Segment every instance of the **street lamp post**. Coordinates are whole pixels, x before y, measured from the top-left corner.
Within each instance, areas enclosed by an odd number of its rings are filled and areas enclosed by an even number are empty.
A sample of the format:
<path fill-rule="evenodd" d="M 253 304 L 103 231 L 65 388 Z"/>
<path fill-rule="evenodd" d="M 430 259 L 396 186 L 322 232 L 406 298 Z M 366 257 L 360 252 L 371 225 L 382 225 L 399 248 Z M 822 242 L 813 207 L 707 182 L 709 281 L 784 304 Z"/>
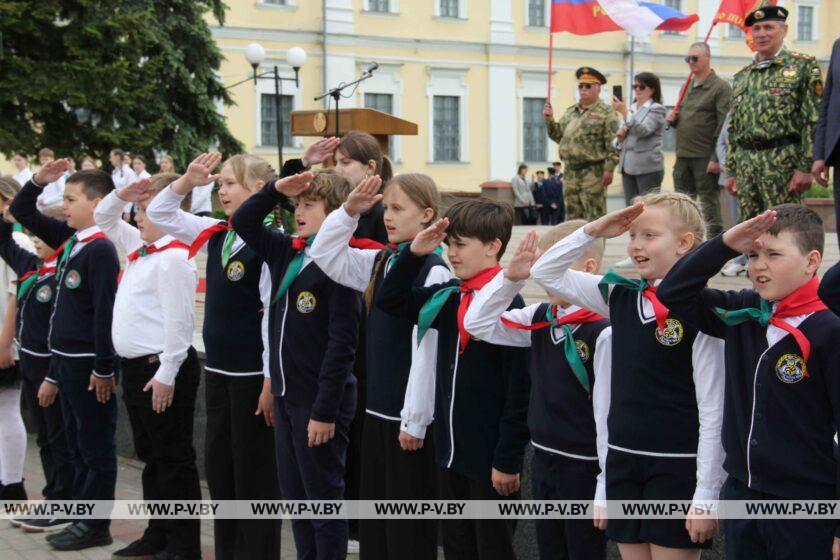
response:
<path fill-rule="evenodd" d="M 258 43 L 251 43 L 246 47 L 245 54 L 246 60 L 252 65 L 254 85 L 258 79 L 274 79 L 275 97 L 274 101 L 276 121 L 278 154 L 278 173 L 283 165 L 283 148 L 284 136 L 282 124 L 281 101 L 282 81 L 295 82 L 295 88 L 299 87 L 299 70 L 306 63 L 307 53 L 300 47 L 291 47 L 287 54 L 287 62 L 295 71 L 295 78 L 284 78 L 280 76 L 278 66 L 274 66 L 273 71 L 258 73 L 259 65 L 265 60 L 266 54 L 264 47 Z"/>

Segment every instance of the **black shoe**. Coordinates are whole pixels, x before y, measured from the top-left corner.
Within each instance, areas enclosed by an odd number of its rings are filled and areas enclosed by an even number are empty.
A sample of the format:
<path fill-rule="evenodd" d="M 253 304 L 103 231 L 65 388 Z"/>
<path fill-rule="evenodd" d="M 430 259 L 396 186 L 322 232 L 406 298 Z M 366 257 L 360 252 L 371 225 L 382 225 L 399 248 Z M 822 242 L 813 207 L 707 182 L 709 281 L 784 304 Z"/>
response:
<path fill-rule="evenodd" d="M 20 500 L 25 501 L 28 499 L 22 480 L 21 482 L 5 485 L 0 490 L 0 501 L 7 501 Z"/>
<path fill-rule="evenodd" d="M 163 551 L 156 554 L 153 558 L 153 560 L 193 560 L 178 554 L 168 551 Z"/>
<path fill-rule="evenodd" d="M 92 527 L 83 522 L 78 522 L 69 526 L 64 530 L 53 537 L 55 538 L 47 538 L 48 543 L 56 550 L 65 551 L 72 551 L 85 549 L 100 546 L 106 546 L 112 544 L 112 539 L 108 527 Z"/>
<path fill-rule="evenodd" d="M 21 519 L 19 525 L 26 533 L 38 533 L 56 531 L 62 530 L 72 523 L 70 520 L 56 518 L 40 519 Z"/>
<path fill-rule="evenodd" d="M 112 560 L 152 560 L 155 555 L 163 551 L 165 544 L 155 544 L 144 536 L 125 547 L 112 553 Z"/>

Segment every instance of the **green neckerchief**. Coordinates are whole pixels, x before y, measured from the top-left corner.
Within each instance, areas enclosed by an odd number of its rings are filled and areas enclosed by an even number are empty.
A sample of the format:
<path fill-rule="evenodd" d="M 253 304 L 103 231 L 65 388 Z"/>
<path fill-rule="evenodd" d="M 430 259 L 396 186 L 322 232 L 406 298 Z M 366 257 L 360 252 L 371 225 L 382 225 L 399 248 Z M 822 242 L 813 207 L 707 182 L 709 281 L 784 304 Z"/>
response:
<path fill-rule="evenodd" d="M 749 321 L 757 321 L 763 328 L 768 326 L 773 315 L 772 305 L 768 300 L 760 299 L 760 308 L 744 308 L 736 310 L 728 310 L 718 307 L 713 308 L 713 313 L 728 326 L 734 326 Z"/>
<path fill-rule="evenodd" d="M 223 243 L 221 259 L 222 267 L 226 268 L 228 263 L 230 259 L 232 247 L 235 241 L 236 237 L 236 233 L 232 228 L 226 232 L 225 238 Z"/>
<path fill-rule="evenodd" d="M 302 268 L 305 254 L 304 248 L 300 248 L 295 256 L 291 259 L 282 279 L 280 286 L 272 301 L 274 303 L 287 292 L 289 288 L 299 274 Z M 311 246 L 315 239 L 315 235 L 306 239 L 305 246 Z M 299 240 L 299 237 L 292 242 Z"/>

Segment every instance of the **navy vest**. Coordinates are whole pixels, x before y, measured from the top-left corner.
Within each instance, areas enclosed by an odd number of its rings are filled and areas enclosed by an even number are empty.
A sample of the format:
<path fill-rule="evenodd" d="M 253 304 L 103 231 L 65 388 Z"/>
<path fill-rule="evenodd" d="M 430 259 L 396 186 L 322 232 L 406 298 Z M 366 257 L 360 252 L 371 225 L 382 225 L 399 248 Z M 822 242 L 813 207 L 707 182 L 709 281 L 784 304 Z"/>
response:
<path fill-rule="evenodd" d="M 50 274 L 45 277 L 41 277 L 32 286 L 23 299 L 18 302 L 17 338 L 20 344 L 20 350 L 31 355 L 40 355 L 40 357 L 47 357 L 51 355 L 48 343 L 48 337 L 49 325 L 56 294 L 56 274 Z"/>
<path fill-rule="evenodd" d="M 677 317 L 669 314 L 664 331 L 660 333 L 654 316 L 644 317 L 642 295 L 638 292 L 614 285 L 609 300 L 612 334 L 611 402 L 608 420 L 609 444 L 633 450 L 660 453 L 697 454 L 699 420 L 693 376 L 692 347 L 698 331 Z"/>
<path fill-rule="evenodd" d="M 376 306 L 373 306 L 366 318 L 366 348 L 367 400 L 366 407 L 369 412 L 381 417 L 387 417 L 395 421 L 400 421 L 400 413 L 403 407 L 405 395 L 412 359 L 412 340 L 414 324 L 405 319 L 385 313 Z M 427 257 L 423 266 L 414 283 L 414 287 L 423 287 L 431 269 L 436 266 L 446 266 L 444 261 L 438 254 L 432 254 Z M 373 279 L 375 295 L 385 277 L 387 262 L 383 262 Z M 386 257 L 384 251 L 377 256 L 377 264 Z"/>
<path fill-rule="evenodd" d="M 207 295 L 205 305 L 205 318 L 202 332 L 204 341 L 206 358 L 205 367 L 210 372 L 237 375 L 263 373 L 263 349 L 261 325 L 264 311 L 259 288 L 259 283 L 264 261 L 245 243 L 231 257 L 226 267 L 222 267 L 221 254 L 226 232 L 222 231 L 212 236 L 207 244 L 208 254 L 206 269 Z"/>
<path fill-rule="evenodd" d="M 561 329 L 545 328 L 531 332 L 531 389 L 528 416 L 528 424 L 533 444 L 546 451 L 576 456 L 597 461 L 596 432 L 592 400 L 571 369 L 564 353 L 565 332 Z M 595 378 L 593 365 L 597 339 L 610 322 L 606 319 L 595 322 L 575 325 L 569 325 L 590 382 L 590 387 L 594 388 Z M 536 309 L 532 323 L 543 321 L 549 304 L 542 304 Z"/>

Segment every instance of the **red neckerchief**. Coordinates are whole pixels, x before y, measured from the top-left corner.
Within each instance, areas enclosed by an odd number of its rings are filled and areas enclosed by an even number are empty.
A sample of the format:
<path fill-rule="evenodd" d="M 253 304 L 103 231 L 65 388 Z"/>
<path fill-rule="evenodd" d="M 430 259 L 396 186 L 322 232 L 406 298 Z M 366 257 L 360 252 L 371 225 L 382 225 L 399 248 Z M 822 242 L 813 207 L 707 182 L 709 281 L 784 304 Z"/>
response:
<path fill-rule="evenodd" d="M 469 279 L 462 282 L 459 289 L 462 296 L 458 306 L 457 315 L 458 330 L 460 335 L 459 354 L 464 352 L 470 339 L 470 335 L 466 330 L 464 326 L 464 318 L 473 300 L 473 295 L 475 291 L 479 290 L 490 281 L 502 270 L 501 266 L 498 265 L 484 269 Z"/>
<path fill-rule="evenodd" d="M 142 247 L 134 251 L 127 256 L 129 262 L 132 262 L 143 256 L 165 251 L 165 250 L 175 248 L 185 249 L 189 250 L 191 247 L 177 240 L 174 240 L 169 243 L 161 247 L 158 247 L 154 244 Z"/>
<path fill-rule="evenodd" d="M 803 361 L 807 363 L 810 353 L 810 341 L 799 329 L 791 325 L 782 319 L 794 316 L 804 315 L 829 309 L 819 298 L 818 294 L 819 280 L 815 276 L 779 302 L 770 320 L 770 324 L 786 331 L 793 336 L 802 352 Z"/>
<path fill-rule="evenodd" d="M 385 245 L 375 240 L 366 238 L 359 238 L 351 237 L 349 244 L 350 247 L 361 249 L 366 249 L 381 250 L 385 248 Z"/>
<path fill-rule="evenodd" d="M 572 313 L 567 314 L 560 318 L 557 318 L 557 305 L 552 305 L 549 310 L 552 319 L 526 325 L 512 321 L 503 317 L 501 319 L 504 324 L 509 327 L 521 330 L 532 331 L 548 327 L 556 328 L 566 324 L 582 324 L 596 322 L 605 318 L 598 314 L 585 309 L 580 309 Z"/>
<path fill-rule="evenodd" d="M 228 231 L 232 229 L 230 219 L 226 222 L 221 222 L 202 230 L 189 247 L 188 258 L 193 258 L 198 252 L 209 240 L 215 234 L 222 231 Z"/>
<path fill-rule="evenodd" d="M 664 329 L 669 312 L 668 308 L 659 300 L 657 294 L 656 296 L 657 287 L 653 285 L 649 285 L 642 293 L 643 297 L 649 300 L 652 305 L 656 319 L 657 325 L 660 330 Z"/>

